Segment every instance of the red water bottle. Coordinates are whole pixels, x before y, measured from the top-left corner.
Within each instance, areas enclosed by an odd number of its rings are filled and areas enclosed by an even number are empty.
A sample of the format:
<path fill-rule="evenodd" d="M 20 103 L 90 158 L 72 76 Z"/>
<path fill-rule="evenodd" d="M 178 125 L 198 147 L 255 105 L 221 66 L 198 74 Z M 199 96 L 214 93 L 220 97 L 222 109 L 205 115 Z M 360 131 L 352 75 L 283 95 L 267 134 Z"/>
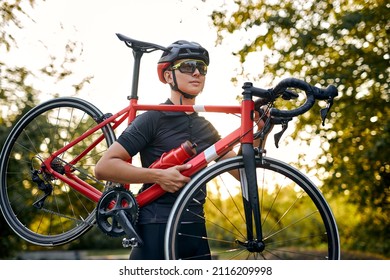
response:
<path fill-rule="evenodd" d="M 195 151 L 196 144 L 193 144 L 189 140 L 183 143 L 178 147 L 168 152 L 163 154 L 160 158 L 150 165 L 149 168 L 156 168 L 165 169 L 177 165 L 183 164 L 187 160 L 196 154 L 196 149 Z M 166 193 L 158 184 L 154 184 L 150 187 L 142 192 L 142 197 L 141 195 L 137 196 L 137 202 L 140 207 L 145 205 L 156 199 Z"/>
<path fill-rule="evenodd" d="M 191 142 L 187 140 L 187 141 L 183 143 L 177 148 L 171 150 L 171 151 L 161 154 L 163 155 L 148 167 L 151 168 L 156 168 L 165 169 L 173 166 L 182 164 L 187 160 L 196 154 L 196 149 L 195 151 L 196 144 L 192 144 Z"/>

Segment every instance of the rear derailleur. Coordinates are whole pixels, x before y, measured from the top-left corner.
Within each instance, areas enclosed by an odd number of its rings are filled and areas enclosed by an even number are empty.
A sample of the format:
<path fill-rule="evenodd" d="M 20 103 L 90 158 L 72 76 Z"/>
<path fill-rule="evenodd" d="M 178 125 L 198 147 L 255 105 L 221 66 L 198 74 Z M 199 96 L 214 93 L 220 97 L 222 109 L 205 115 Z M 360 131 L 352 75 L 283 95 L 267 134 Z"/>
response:
<path fill-rule="evenodd" d="M 118 237 L 126 235 L 122 242 L 123 247 L 139 247 L 143 245 L 143 241 L 137 233 L 134 227 L 138 218 L 138 204 L 133 194 L 122 186 L 115 187 L 105 192 L 100 199 L 97 206 L 96 217 L 97 224 L 102 231 L 109 236 Z"/>

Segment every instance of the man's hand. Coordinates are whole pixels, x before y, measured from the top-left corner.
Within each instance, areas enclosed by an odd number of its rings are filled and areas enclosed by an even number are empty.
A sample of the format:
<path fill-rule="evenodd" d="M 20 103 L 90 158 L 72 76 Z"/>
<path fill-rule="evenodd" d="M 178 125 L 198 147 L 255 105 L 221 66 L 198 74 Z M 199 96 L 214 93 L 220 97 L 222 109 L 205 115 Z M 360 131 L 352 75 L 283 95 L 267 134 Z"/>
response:
<path fill-rule="evenodd" d="M 190 168 L 191 168 L 191 164 L 182 164 L 184 165 L 179 165 L 165 169 L 160 169 L 161 173 L 157 181 L 156 182 L 164 191 L 172 193 L 176 192 L 179 190 L 187 183 L 191 180 L 191 178 L 183 175 L 182 176 L 181 172 Z"/>

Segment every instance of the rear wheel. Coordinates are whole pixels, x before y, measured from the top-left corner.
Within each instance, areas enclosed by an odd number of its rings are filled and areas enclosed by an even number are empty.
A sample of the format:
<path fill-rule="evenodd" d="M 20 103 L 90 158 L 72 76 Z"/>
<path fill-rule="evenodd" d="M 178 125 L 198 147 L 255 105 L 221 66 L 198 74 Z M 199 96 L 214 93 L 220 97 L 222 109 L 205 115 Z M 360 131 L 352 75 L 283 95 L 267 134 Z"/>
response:
<path fill-rule="evenodd" d="M 96 125 L 103 114 L 93 105 L 83 100 L 75 98 L 57 98 L 41 104 L 29 111 L 13 128 L 4 145 L 0 159 L 0 206 L 6 220 L 12 229 L 22 238 L 31 243 L 42 246 L 53 246 L 65 244 L 77 238 L 90 229 L 95 221 L 95 214 L 96 202 L 92 201 L 73 189 L 66 183 L 56 178 L 41 168 L 44 161 L 50 157 L 52 153 L 59 150 L 86 131 Z M 115 140 L 115 135 L 110 125 L 107 125 L 77 144 L 68 149 L 51 161 L 51 168 L 62 174 L 65 168 L 70 168 L 72 173 L 98 190 L 103 191 L 105 187 L 105 182 L 100 182 L 93 177 L 93 168 L 102 154 Z M 77 162 L 70 162 L 77 156 L 102 135 L 104 139 L 98 145 L 91 149 Z"/>
<path fill-rule="evenodd" d="M 178 244 L 182 238 L 197 240 L 204 240 L 210 247 L 209 259 L 339 259 L 339 238 L 336 222 L 330 209 L 325 199 L 317 187 L 304 175 L 294 168 L 280 161 L 270 158 L 256 159 L 257 182 L 263 232 L 263 241 L 248 240 L 243 201 L 247 195 L 243 193 L 239 183 L 229 172 L 243 170 L 244 165 L 242 157 L 236 157 L 216 163 L 201 172 L 185 187 L 175 203 L 168 222 L 165 238 L 165 253 L 167 259 L 182 259 L 178 252 Z M 182 230 L 182 225 L 191 221 L 205 224 L 207 233 L 202 235 L 192 234 Z M 204 213 L 199 213 L 198 206 L 203 204 Z M 265 246 L 258 248 L 253 246 L 260 243 Z M 241 181 L 245 180 L 245 175 L 241 175 Z M 194 255 L 190 258 L 202 257 Z"/>

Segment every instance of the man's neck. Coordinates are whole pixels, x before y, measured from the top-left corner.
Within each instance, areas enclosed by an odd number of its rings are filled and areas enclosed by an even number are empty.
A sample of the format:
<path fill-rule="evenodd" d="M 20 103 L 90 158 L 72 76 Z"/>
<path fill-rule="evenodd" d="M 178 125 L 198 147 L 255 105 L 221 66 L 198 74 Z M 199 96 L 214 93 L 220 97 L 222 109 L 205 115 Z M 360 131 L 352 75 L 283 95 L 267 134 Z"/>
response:
<path fill-rule="evenodd" d="M 189 99 L 188 99 L 183 96 L 179 93 L 175 91 L 172 91 L 170 100 L 171 100 L 173 104 L 178 105 L 194 105 L 195 103 L 195 99 L 197 98 Z"/>

